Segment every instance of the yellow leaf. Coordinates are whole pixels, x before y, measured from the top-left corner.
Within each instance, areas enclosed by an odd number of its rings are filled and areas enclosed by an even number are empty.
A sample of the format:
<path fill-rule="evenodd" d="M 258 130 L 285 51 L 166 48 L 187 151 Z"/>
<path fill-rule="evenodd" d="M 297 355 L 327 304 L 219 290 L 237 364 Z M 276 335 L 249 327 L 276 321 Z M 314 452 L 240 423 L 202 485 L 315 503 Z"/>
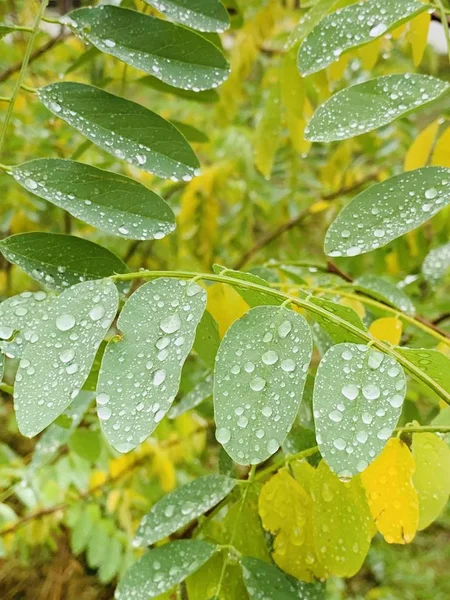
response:
<path fill-rule="evenodd" d="M 333 574 L 343 577 L 350 577 L 359 571 L 364 561 L 370 546 L 373 530 L 373 524 L 364 491 L 359 476 L 353 477 L 350 482 L 343 482 L 331 471 L 326 463 L 322 460 L 317 470 L 313 486 L 314 514 L 314 540 L 317 554 L 323 566 Z"/>
<path fill-rule="evenodd" d="M 152 469 L 155 475 L 159 478 L 162 490 L 167 493 L 174 489 L 176 484 L 176 477 L 174 465 L 166 453 L 157 446 L 154 446 L 154 454 L 152 464 Z"/>
<path fill-rule="evenodd" d="M 403 34 L 406 30 L 407 24 L 405 23 L 394 29 L 391 33 L 391 35 L 393 40 L 398 40 Z"/>
<path fill-rule="evenodd" d="M 398 254 L 395 250 L 391 252 L 385 257 L 387 270 L 389 274 L 394 275 L 398 274 L 400 271 L 400 269 L 398 257 Z"/>
<path fill-rule="evenodd" d="M 361 475 L 362 481 L 366 491 L 371 513 L 378 530 L 388 543 L 406 544 L 413 540 L 417 530 L 419 518 L 419 505 L 417 493 L 413 485 L 412 479 L 415 468 L 415 461 L 408 448 L 400 439 L 392 438 L 387 443 L 381 454 L 377 457 Z"/>
<path fill-rule="evenodd" d="M 106 509 L 109 514 L 113 514 L 116 510 L 121 496 L 121 491 L 118 489 L 113 489 L 108 495 L 106 505 Z"/>
<path fill-rule="evenodd" d="M 347 307 L 351 308 L 354 312 L 356 312 L 361 319 L 365 318 L 366 313 L 364 305 L 360 302 L 360 301 L 349 298 L 344 297 L 340 299 L 340 304 Z"/>
<path fill-rule="evenodd" d="M 312 487 L 316 472 L 316 469 L 310 465 L 307 461 L 297 459 L 290 463 L 291 470 L 293 474 L 295 479 L 299 482 L 308 494 L 311 494 Z"/>
<path fill-rule="evenodd" d="M 373 321 L 369 328 L 369 333 L 375 338 L 379 340 L 388 342 L 393 345 L 398 345 L 400 341 L 402 333 L 402 322 L 396 318 L 386 317 Z"/>
<path fill-rule="evenodd" d="M 428 40 L 428 34 L 431 18 L 431 14 L 428 12 L 424 12 L 419 15 L 410 21 L 407 36 L 408 41 L 411 45 L 414 65 L 418 66 L 422 60 L 424 52 L 426 48 Z"/>
<path fill-rule="evenodd" d="M 424 129 L 420 133 L 414 140 L 407 153 L 405 158 L 404 169 L 407 170 L 413 170 L 425 166 L 428 161 L 432 146 L 434 140 L 439 128 L 439 121 L 434 121 Z"/>
<path fill-rule="evenodd" d="M 207 309 L 219 325 L 219 334 L 222 337 L 233 322 L 239 318 L 249 310 L 249 306 L 233 288 L 226 284 L 218 283 L 208 287 L 207 292 L 208 296 L 207 303 Z"/>
<path fill-rule="evenodd" d="M 419 507 L 419 519 L 418 530 L 422 530 L 429 526 L 440 514 L 446 505 L 450 494 L 450 449 L 444 441 L 433 433 L 413 433 L 412 452 L 416 465 L 416 469 L 413 476 L 413 482 L 418 495 Z"/>
<path fill-rule="evenodd" d="M 330 205 L 331 204 L 327 201 L 323 200 L 315 202 L 309 207 L 309 212 L 312 214 L 316 214 L 324 211 L 328 209 Z"/>
<path fill-rule="evenodd" d="M 289 473 L 286 469 L 282 469 L 264 485 L 259 498 L 259 512 L 264 528 L 275 535 L 273 558 L 276 564 L 289 574 L 305 581 L 311 581 L 316 577 L 326 577 L 326 572 L 318 560 L 314 547 L 312 518 L 313 514 L 311 497 L 305 490 Z"/>
<path fill-rule="evenodd" d="M 107 479 L 107 474 L 103 471 L 96 470 L 91 473 L 89 481 L 89 489 L 92 490 L 95 488 L 99 488 Z M 100 490 L 99 489 L 96 493 L 98 494 Z"/>
<path fill-rule="evenodd" d="M 450 127 L 447 127 L 440 137 L 436 143 L 432 157 L 431 162 L 432 165 L 447 167 L 450 167 Z"/>
<path fill-rule="evenodd" d="M 341 81 L 345 71 L 352 57 L 351 53 L 347 53 L 340 56 L 338 61 L 335 62 L 330 65 L 327 70 L 327 73 L 331 81 Z"/>
<path fill-rule="evenodd" d="M 383 38 L 379 38 L 370 43 L 358 48 L 357 53 L 361 60 L 364 69 L 369 70 L 373 69 L 377 61 L 382 48 Z"/>

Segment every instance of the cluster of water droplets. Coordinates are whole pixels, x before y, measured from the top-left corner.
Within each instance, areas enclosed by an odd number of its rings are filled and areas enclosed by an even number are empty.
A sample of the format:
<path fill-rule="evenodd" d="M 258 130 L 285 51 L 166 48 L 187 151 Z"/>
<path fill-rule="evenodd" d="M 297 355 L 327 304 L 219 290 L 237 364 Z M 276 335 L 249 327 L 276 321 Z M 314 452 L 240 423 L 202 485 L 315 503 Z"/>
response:
<path fill-rule="evenodd" d="M 118 326 L 124 337 L 118 342 L 109 344 L 103 358 L 97 390 L 98 413 L 103 429 L 111 444 L 121 452 L 128 452 L 145 440 L 167 413 L 178 391 L 181 369 L 193 345 L 196 328 L 206 307 L 206 293 L 198 284 L 181 280 L 163 278 L 152 281 L 142 286 L 133 294 L 125 305 L 118 320 Z"/>
<path fill-rule="evenodd" d="M 217 428 L 216 437 L 233 459 L 240 464 L 257 464 L 276 452 L 289 431 L 298 409 L 312 351 L 311 333 L 305 320 L 294 312 L 276 307 L 262 306 L 250 310 L 244 318 L 234 323 L 228 331 L 221 345 L 216 362 L 214 395 L 215 415 Z"/>
<path fill-rule="evenodd" d="M 404 372 L 395 359 L 367 346 L 346 343 L 336 345 L 329 349 L 322 360 L 317 373 L 314 390 L 314 416 L 316 427 L 316 438 L 322 455 L 334 472 L 344 479 L 349 478 L 365 469 L 378 455 L 391 435 L 399 418 L 404 399 L 406 382 Z"/>
<path fill-rule="evenodd" d="M 161 12 L 174 20 L 199 31 L 206 32 L 214 32 L 221 33 L 229 28 L 228 16 L 226 11 L 220 1 L 214 0 L 210 2 L 205 2 L 201 7 L 197 2 L 197 6 L 193 5 L 190 0 L 158 0 L 148 0 L 148 3 Z"/>
<path fill-rule="evenodd" d="M 364 191 L 357 196 L 344 208 L 328 230 L 325 241 L 325 250 L 329 256 L 355 256 L 378 248 L 422 224 L 450 203 L 450 170 L 442 167 L 425 167 L 425 168 L 403 173 Z"/>
<path fill-rule="evenodd" d="M 24 349 L 16 377 L 14 399 L 19 428 L 24 435 L 33 436 L 58 417 L 78 394 L 89 373 L 99 346 L 110 326 L 118 308 L 118 291 L 111 281 L 101 280 L 82 283 L 72 287 L 64 292 L 49 305 L 45 318 L 36 329 L 30 342 Z"/>
<path fill-rule="evenodd" d="M 412 301 L 406 293 L 394 284 L 382 278 L 369 274 L 365 274 L 358 278 L 354 282 L 358 289 L 362 290 L 368 295 L 370 295 L 400 309 L 403 312 L 413 316 L 416 311 L 415 307 Z"/>
<path fill-rule="evenodd" d="M 70 82 L 58 82 L 39 89 L 37 93 L 40 99 L 47 108 L 68 123 L 95 144 L 114 156 L 150 173 L 175 181 L 188 181 L 198 174 L 199 164 L 194 153 L 180 132 L 170 123 L 155 113 L 140 105 L 100 89 L 85 84 Z"/>
<path fill-rule="evenodd" d="M 307 36 L 301 47 L 299 55 L 299 67 L 302 74 L 307 75 L 320 70 L 339 59 L 342 53 L 351 48 L 361 46 L 381 36 L 391 29 L 398 23 L 414 14 L 421 12 L 423 8 L 420 3 L 414 0 L 384 0 L 382 4 L 377 0 L 367 0 L 338 10 L 322 20 L 318 26 Z"/>
<path fill-rule="evenodd" d="M 383 76 L 361 83 L 352 86 L 337 93 L 318 108 L 305 131 L 305 137 L 311 141 L 322 142 L 338 141 L 354 137 L 373 130 L 390 123 L 401 116 L 435 99 L 445 92 L 449 87 L 449 83 L 427 75 L 407 73 Z"/>
<path fill-rule="evenodd" d="M 112 174 L 78 162 L 55 159 L 43 159 L 27 163 L 13 170 L 13 176 L 23 187 L 40 197 L 66 210 L 75 217 L 112 234 L 131 239 L 161 239 L 176 228 L 174 214 L 164 200 L 144 186 L 133 180 L 117 174 Z"/>
<path fill-rule="evenodd" d="M 427 280 L 435 284 L 445 275 L 450 266 L 450 243 L 446 244 L 436 248 L 429 252 L 424 261 L 422 267 L 422 273 Z"/>

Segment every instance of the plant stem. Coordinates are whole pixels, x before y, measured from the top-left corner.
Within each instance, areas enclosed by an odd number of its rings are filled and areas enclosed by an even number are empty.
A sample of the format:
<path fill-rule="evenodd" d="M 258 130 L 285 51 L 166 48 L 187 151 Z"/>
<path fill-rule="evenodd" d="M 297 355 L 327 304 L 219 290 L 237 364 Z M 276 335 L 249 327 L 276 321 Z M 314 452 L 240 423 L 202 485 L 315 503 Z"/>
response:
<path fill-rule="evenodd" d="M 10 97 L 6 97 L 0 96 L 0 102 L 3 102 L 8 103 L 12 100 L 11 99 Z"/>
<path fill-rule="evenodd" d="M 450 61 L 450 34 L 448 20 L 446 14 L 446 10 L 442 1 L 443 0 L 435 0 L 441 17 L 441 21 L 447 45 L 447 50 L 449 59 Z"/>
<path fill-rule="evenodd" d="M 2 152 L 8 126 L 13 113 L 15 102 L 25 77 L 26 71 L 31 54 L 34 42 L 38 33 L 40 22 L 44 14 L 44 12 L 48 3 L 48 0 L 42 0 L 28 43 L 17 81 L 14 88 L 5 118 L 0 136 L 0 158 Z"/>
<path fill-rule="evenodd" d="M 237 279 L 224 275 L 210 274 L 182 271 L 144 271 L 115 275 L 110 278 L 116 281 L 130 281 L 136 279 L 152 279 L 164 277 L 183 279 L 191 279 L 195 277 L 206 281 L 212 281 L 229 284 L 233 287 L 243 288 L 265 293 L 284 301 L 289 300 L 295 305 L 321 317 L 324 317 L 333 322 L 343 329 L 356 336 L 366 343 L 370 342 L 372 346 L 380 351 L 393 357 L 414 377 L 429 387 L 443 400 L 450 405 L 450 393 L 446 390 L 436 381 L 388 344 L 374 338 L 367 332 L 362 330 L 322 307 L 311 302 L 307 299 L 302 299 L 256 283 Z"/>
<path fill-rule="evenodd" d="M 10 395 L 13 395 L 14 389 L 13 387 L 7 384 L 2 382 L 1 384 L 0 382 L 0 391 L 1 391 Z"/>
<path fill-rule="evenodd" d="M 442 433 L 440 434 L 450 433 L 450 426 L 436 426 L 428 425 L 430 426 L 410 425 L 405 426 L 396 428 L 394 431 L 396 434 L 411 433 Z"/>
<path fill-rule="evenodd" d="M 11 169 L 12 168 L 6 165 L 2 165 L 4 164 L 0 163 L 0 169 L 5 170 L 3 171 L 9 172 Z"/>

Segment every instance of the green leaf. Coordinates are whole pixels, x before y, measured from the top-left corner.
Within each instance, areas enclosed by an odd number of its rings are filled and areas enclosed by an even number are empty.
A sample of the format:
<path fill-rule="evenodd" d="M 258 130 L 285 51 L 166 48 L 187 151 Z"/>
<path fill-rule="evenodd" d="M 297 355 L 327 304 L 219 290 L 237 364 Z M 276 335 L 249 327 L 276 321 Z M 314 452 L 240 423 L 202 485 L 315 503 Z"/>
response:
<path fill-rule="evenodd" d="M 185 139 L 173 125 L 145 107 L 95 87 L 79 83 L 69 82 L 58 82 L 38 89 L 37 93 L 43 104 L 54 114 L 64 120 L 98 146 L 118 158 L 128 162 L 136 167 L 164 178 L 191 180 L 199 166 L 198 160 Z"/>
<path fill-rule="evenodd" d="M 363 332 L 367 331 L 360 318 L 354 310 L 349 307 L 318 297 L 311 297 L 308 301 L 322 308 L 336 317 L 339 317 L 343 322 L 352 324 L 356 329 L 355 332 L 348 331 L 335 321 L 311 311 L 313 317 L 320 326 L 330 337 L 335 343 L 346 342 L 352 342 L 356 343 L 365 342 L 365 338 L 357 333 L 357 329 Z"/>
<path fill-rule="evenodd" d="M 126 238 L 143 240 L 160 239 L 175 229 L 175 217 L 172 210 L 162 198 L 139 183 L 128 177 L 96 168 L 85 164 L 69 160 L 55 159 L 37 159 L 13 168 L 12 173 L 17 182 L 29 191 L 59 207 L 63 208 L 75 217 L 109 233 Z"/>
<path fill-rule="evenodd" d="M 116 600 L 147 600 L 158 596 L 186 578 L 190 574 L 198 570 L 216 552 L 216 547 L 206 542 L 195 540 L 178 540 L 151 550 L 129 568 L 117 588 L 115 596 Z"/>
<path fill-rule="evenodd" d="M 215 506 L 225 498 L 235 487 L 236 481 L 226 476 L 213 474 L 198 478 L 166 495 L 152 507 L 151 511 L 142 519 L 133 542 L 135 546 L 148 546 L 170 535 Z"/>
<path fill-rule="evenodd" d="M 450 203 L 450 169 L 439 167 L 425 167 L 420 169 L 403 173 L 371 187 L 359 194 L 348 203 L 328 229 L 325 240 L 324 249 L 329 256 L 355 256 L 381 247 L 421 225 Z"/>
<path fill-rule="evenodd" d="M 351 138 L 384 126 L 434 100 L 447 91 L 450 86 L 447 82 L 428 75 L 406 73 L 383 76 L 348 87 L 337 93 L 319 107 L 315 112 L 305 131 L 305 139 L 316 142 L 331 142 Z"/>
<path fill-rule="evenodd" d="M 214 391 L 214 405 L 217 430 L 216 437 L 234 461 L 240 464 L 258 464 L 275 453 L 283 442 L 293 423 L 299 407 L 312 351 L 312 336 L 307 322 L 301 315 L 282 307 L 261 306 L 252 309 L 231 325 L 222 341 L 216 360 Z"/>
<path fill-rule="evenodd" d="M 63 290 L 72 285 L 86 280 L 103 278 L 118 273 L 126 273 L 129 269 L 120 258 L 105 248 L 87 240 L 70 235 L 39 232 L 17 234 L 0 241 L 0 251 L 9 262 L 15 264 L 33 278 L 48 287 L 59 290 Z"/>
<path fill-rule="evenodd" d="M 228 13 L 220 0 L 145 0 L 146 3 L 152 6 L 172 20 L 181 23 L 186 26 L 203 32 L 224 32 L 230 25 Z"/>
<path fill-rule="evenodd" d="M 172 94 L 184 99 L 204 103 L 215 103 L 219 101 L 219 96 L 216 90 L 213 89 L 200 91 L 196 92 L 192 90 L 184 90 L 167 84 L 152 76 L 144 76 L 137 81 L 159 92 Z"/>
<path fill-rule="evenodd" d="M 98 431 L 87 429 L 79 429 L 72 434 L 68 442 L 68 446 L 70 450 L 91 463 L 95 463 L 99 457 L 101 449 L 101 442 Z"/>
<path fill-rule="evenodd" d="M 354 287 L 358 290 L 373 298 L 396 308 L 409 315 L 414 315 L 416 311 L 412 300 L 400 289 L 395 285 L 379 277 L 369 274 L 365 274 L 354 280 Z"/>
<path fill-rule="evenodd" d="M 197 328 L 194 344 L 194 349 L 200 357 L 211 369 L 214 368 L 215 360 L 220 343 L 220 337 L 217 323 L 209 312 L 205 311 Z"/>
<path fill-rule="evenodd" d="M 251 600 L 325 600 L 325 587 L 322 583 L 312 584 L 303 582 L 295 579 L 286 574 L 274 565 L 265 562 L 259 559 L 251 557 L 242 557 L 241 562 L 245 584 Z"/>
<path fill-rule="evenodd" d="M 432 250 L 428 253 L 422 265 L 422 271 L 424 278 L 432 284 L 436 284 L 439 280 L 443 278 L 450 267 L 450 243 L 448 243 Z"/>
<path fill-rule="evenodd" d="M 320 452 L 332 470 L 341 478 L 349 478 L 364 470 L 380 453 L 391 436 L 400 416 L 406 390 L 406 379 L 402 368 L 394 358 L 362 345 L 346 343 L 333 346 L 324 356 L 317 371 L 313 399 L 314 415 L 316 430 L 316 437 Z"/>
<path fill-rule="evenodd" d="M 250 307 L 254 307 L 262 305 L 270 305 L 277 306 L 281 305 L 283 301 L 268 293 L 235 285 L 234 288 Z M 268 287 L 266 280 L 259 276 L 253 273 L 245 272 L 229 269 L 218 264 L 213 264 L 213 270 L 215 273 L 224 275 L 231 278 L 242 281 L 253 283 L 260 286 Z"/>
<path fill-rule="evenodd" d="M 127 452 L 136 447 L 148 437 L 169 410 L 179 388 L 182 367 L 193 345 L 196 328 L 206 307 L 206 292 L 195 283 L 162 278 L 147 283 L 139 288 L 126 303 L 119 317 L 117 325 L 124 335 L 120 341 L 110 341 L 104 354 L 97 389 L 98 413 L 103 430 L 110 443 L 120 452 Z"/>
<path fill-rule="evenodd" d="M 113 537 L 109 540 L 107 556 L 106 559 L 102 561 L 98 573 L 98 578 L 103 584 L 108 583 L 112 580 L 119 571 L 122 565 L 123 560 L 122 551 L 122 545 L 120 541 L 117 537 Z"/>
<path fill-rule="evenodd" d="M 3 23 L 0 23 L 0 39 L 13 32 L 17 30 L 16 27 L 12 26 L 9 26 Z"/>
<path fill-rule="evenodd" d="M 306 38 L 300 48 L 298 58 L 298 68 L 303 76 L 317 72 L 336 61 L 345 52 L 353 48 L 359 47 L 383 36 L 388 32 L 416 16 L 427 9 L 427 5 L 414 0 L 383 0 L 382 11 L 378 0 L 369 0 L 340 9 L 323 19 Z"/>
<path fill-rule="evenodd" d="M 185 413 L 194 408 L 213 395 L 213 377 L 210 373 L 189 392 L 182 398 L 180 402 L 171 408 L 168 415 L 171 420 Z"/>
<path fill-rule="evenodd" d="M 295 46 L 305 38 L 339 1 L 340 0 L 320 0 L 309 9 L 291 33 L 286 44 L 286 49 L 289 49 Z"/>
<path fill-rule="evenodd" d="M 118 292 L 113 282 L 105 280 L 81 283 L 63 292 L 49 307 L 47 312 L 36 332 L 36 340 L 25 347 L 15 380 L 14 401 L 19 431 L 30 438 L 40 432 L 59 416 L 78 394 L 89 373 L 96 351 L 114 319 L 118 306 Z"/>
<path fill-rule="evenodd" d="M 400 347 L 395 350 L 404 357 L 411 363 L 416 366 L 448 393 L 450 393 L 450 359 L 446 356 L 437 350 L 431 349 L 415 349 Z"/>
<path fill-rule="evenodd" d="M 67 23 L 75 33 L 92 44 L 104 53 L 108 54 L 173 86 L 197 91 L 218 87 L 229 75 L 229 66 L 225 58 L 218 48 L 204 37 L 184 27 L 131 10 L 104 5 L 94 8 L 81 8 L 70 13 L 67 19 Z"/>
<path fill-rule="evenodd" d="M 207 135 L 198 129 L 191 125 L 172 119 L 170 122 L 174 125 L 189 142 L 194 143 L 205 143 L 209 141 Z"/>
<path fill-rule="evenodd" d="M 109 549 L 110 538 L 109 529 L 106 522 L 102 520 L 95 525 L 89 539 L 87 547 L 87 563 L 90 568 L 95 568 L 99 567 L 107 556 Z"/>

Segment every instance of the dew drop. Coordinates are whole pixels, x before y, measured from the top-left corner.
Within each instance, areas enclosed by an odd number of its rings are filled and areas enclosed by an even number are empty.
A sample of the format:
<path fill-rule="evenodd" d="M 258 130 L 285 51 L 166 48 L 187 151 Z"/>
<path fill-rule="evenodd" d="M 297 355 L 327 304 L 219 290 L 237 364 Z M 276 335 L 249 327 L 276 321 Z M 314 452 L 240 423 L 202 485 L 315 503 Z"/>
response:
<path fill-rule="evenodd" d="M 67 331 L 73 328 L 76 322 L 74 317 L 72 315 L 68 314 L 63 314 L 58 316 L 56 320 L 56 324 L 57 328 L 61 331 Z"/>

